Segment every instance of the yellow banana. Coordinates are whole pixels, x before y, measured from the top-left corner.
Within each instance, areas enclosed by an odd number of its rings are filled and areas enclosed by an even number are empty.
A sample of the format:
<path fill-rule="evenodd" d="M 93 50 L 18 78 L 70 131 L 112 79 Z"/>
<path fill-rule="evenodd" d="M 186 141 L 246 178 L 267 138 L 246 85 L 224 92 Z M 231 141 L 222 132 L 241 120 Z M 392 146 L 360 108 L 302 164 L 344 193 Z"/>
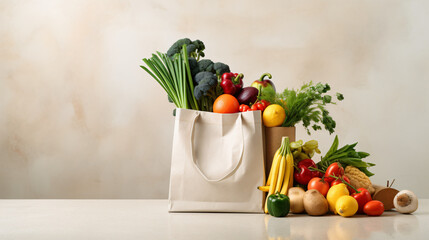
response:
<path fill-rule="evenodd" d="M 286 147 L 286 171 L 283 183 L 283 185 L 280 192 L 282 194 L 287 194 L 288 190 L 292 185 L 293 181 L 293 166 L 294 162 L 292 153 L 291 153 L 289 144 L 287 144 Z M 289 143 L 289 141 L 286 142 Z"/>
<path fill-rule="evenodd" d="M 288 186 L 289 188 L 290 176 L 292 175 L 289 167 L 289 162 L 290 161 L 286 160 L 287 164 L 287 169 L 285 173 L 285 175 L 282 186 L 280 193 L 283 194 L 287 194 Z"/>
<path fill-rule="evenodd" d="M 278 177 L 280 161 L 276 161 L 278 162 L 274 165 L 273 174 L 271 180 L 271 181 L 268 194 L 267 193 L 267 198 L 265 202 L 265 213 L 268 213 L 267 203 L 268 197 L 274 193 L 276 186 L 277 179 Z"/>
<path fill-rule="evenodd" d="M 278 164 L 279 159 L 281 158 L 280 153 L 280 147 L 276 152 L 273 158 L 273 159 L 269 175 L 267 181 L 265 185 L 268 186 L 270 186 L 273 173 L 274 166 Z"/>
<path fill-rule="evenodd" d="M 274 193 L 279 192 L 281 189 L 284 177 L 285 177 L 286 161 L 286 157 L 284 156 L 282 156 L 280 163 L 278 176 Z"/>
<path fill-rule="evenodd" d="M 269 190 L 269 186 L 260 186 L 257 188 L 263 192 L 268 192 Z"/>

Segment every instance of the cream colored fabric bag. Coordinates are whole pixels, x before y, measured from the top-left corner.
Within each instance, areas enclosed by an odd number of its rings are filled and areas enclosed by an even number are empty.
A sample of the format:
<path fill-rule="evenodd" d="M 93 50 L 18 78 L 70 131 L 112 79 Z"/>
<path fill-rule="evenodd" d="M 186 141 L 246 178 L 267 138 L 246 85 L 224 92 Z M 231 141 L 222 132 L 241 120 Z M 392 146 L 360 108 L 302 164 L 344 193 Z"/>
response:
<path fill-rule="evenodd" d="M 202 212 L 263 212 L 263 193 L 256 188 L 264 184 L 263 147 L 261 116 L 259 111 L 230 114 L 221 114 L 183 109 L 176 109 L 176 114 L 171 165 L 169 200 L 169 211 Z"/>

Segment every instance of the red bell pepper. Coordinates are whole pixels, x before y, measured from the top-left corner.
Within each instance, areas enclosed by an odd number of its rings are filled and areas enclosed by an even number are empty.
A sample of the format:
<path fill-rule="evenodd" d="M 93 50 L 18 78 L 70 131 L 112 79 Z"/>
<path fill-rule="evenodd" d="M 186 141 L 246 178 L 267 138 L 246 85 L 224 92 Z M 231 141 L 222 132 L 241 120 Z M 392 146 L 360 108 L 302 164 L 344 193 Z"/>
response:
<path fill-rule="evenodd" d="M 319 176 L 319 172 L 315 170 L 311 170 L 310 167 L 313 168 L 317 168 L 317 167 L 313 160 L 309 159 L 305 159 L 298 162 L 297 166 L 298 170 L 295 171 L 294 176 L 295 181 L 296 181 L 301 184 L 306 185 L 307 185 L 312 178 L 317 177 Z"/>
<path fill-rule="evenodd" d="M 335 162 L 330 165 L 329 166 L 326 170 L 325 174 L 325 178 L 323 179 L 329 183 L 330 183 L 336 179 L 330 176 L 342 177 L 344 174 L 344 168 L 337 162 Z"/>
<path fill-rule="evenodd" d="M 372 201 L 371 195 L 367 189 L 363 188 L 358 188 L 357 191 L 359 191 L 351 195 L 354 199 L 355 198 L 358 203 L 358 211 L 359 213 L 363 213 L 363 209 L 366 203 L 367 203 L 370 201 Z"/>
<path fill-rule="evenodd" d="M 238 94 L 241 90 L 243 86 L 243 82 L 242 80 L 244 76 L 243 74 L 233 73 L 224 73 L 221 78 L 221 82 L 220 85 L 222 88 L 225 94 L 229 94 L 233 95 Z"/>

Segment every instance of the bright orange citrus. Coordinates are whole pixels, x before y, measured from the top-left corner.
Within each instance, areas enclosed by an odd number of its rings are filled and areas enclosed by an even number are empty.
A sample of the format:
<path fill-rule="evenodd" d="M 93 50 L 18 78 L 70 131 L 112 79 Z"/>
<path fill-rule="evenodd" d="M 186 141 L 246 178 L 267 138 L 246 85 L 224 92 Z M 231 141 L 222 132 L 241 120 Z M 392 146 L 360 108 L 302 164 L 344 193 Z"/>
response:
<path fill-rule="evenodd" d="M 213 105 L 213 112 L 218 113 L 235 113 L 239 111 L 239 103 L 237 99 L 233 96 L 229 94 L 222 94 L 224 95 L 220 95 L 215 101 Z"/>

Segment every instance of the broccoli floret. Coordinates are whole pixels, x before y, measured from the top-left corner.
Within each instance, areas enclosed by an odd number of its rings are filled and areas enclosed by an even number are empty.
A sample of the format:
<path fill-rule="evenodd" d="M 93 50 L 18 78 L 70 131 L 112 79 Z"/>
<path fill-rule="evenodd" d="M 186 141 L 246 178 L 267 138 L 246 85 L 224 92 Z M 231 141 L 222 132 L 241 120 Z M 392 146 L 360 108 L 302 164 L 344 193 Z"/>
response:
<path fill-rule="evenodd" d="M 229 66 L 225 64 L 220 62 L 216 62 L 215 64 L 214 62 L 214 69 L 217 75 L 221 76 L 222 75 L 225 73 L 230 72 L 230 70 Z"/>
<path fill-rule="evenodd" d="M 194 95 L 197 100 L 200 100 L 203 96 L 207 96 L 209 91 L 215 87 L 216 87 L 218 83 L 216 75 L 210 72 L 200 72 L 195 76 L 195 80 L 196 80 L 198 84 L 194 89 Z"/>
<path fill-rule="evenodd" d="M 215 73 L 214 68 L 214 63 L 209 59 L 203 59 L 198 62 L 199 70 L 200 72 L 204 72 L 203 71 Z"/>
<path fill-rule="evenodd" d="M 192 77 L 194 78 L 197 73 L 200 72 L 198 63 L 196 59 L 191 57 L 189 58 L 188 59 L 189 64 Z"/>
<path fill-rule="evenodd" d="M 210 78 L 214 78 L 217 82 L 217 79 L 215 75 L 213 73 L 204 71 L 205 72 L 201 72 L 197 73 L 194 79 L 197 83 L 200 83 L 203 79 Z"/>
<path fill-rule="evenodd" d="M 183 45 L 185 44 L 188 45 L 192 44 L 192 41 L 188 38 L 183 38 L 178 40 L 168 49 L 167 54 L 168 57 L 173 57 L 176 53 L 180 53 L 181 50 Z M 188 50 L 188 54 L 190 53 Z"/>
<path fill-rule="evenodd" d="M 203 42 L 200 40 L 196 40 L 191 43 L 196 46 L 199 50 L 205 50 L 205 46 Z"/>
<path fill-rule="evenodd" d="M 205 57 L 205 55 L 203 51 L 205 50 L 205 46 L 203 42 L 200 40 L 196 40 L 192 42 L 192 45 L 196 46 L 197 51 L 198 49 L 197 54 L 198 56 Z"/>
<path fill-rule="evenodd" d="M 187 52 L 190 54 L 188 55 L 193 55 L 197 49 L 198 48 L 194 45 L 192 44 L 188 44 L 190 45 L 187 45 Z"/>
<path fill-rule="evenodd" d="M 199 85 L 194 88 L 194 95 L 197 100 L 200 100 L 202 97 L 207 95 L 207 91 L 208 93 L 213 87 L 214 86 L 209 84 L 213 83 L 213 80 L 209 79 L 205 79 L 201 81 Z"/>
<path fill-rule="evenodd" d="M 188 53 L 188 57 L 192 57 L 197 58 L 198 61 L 200 57 L 204 57 L 204 52 L 205 46 L 203 42 L 199 40 L 192 41 L 188 38 L 184 38 L 178 40 L 171 46 L 167 52 L 167 56 L 171 58 L 176 54 L 180 52 L 184 44 L 186 44 L 186 49 Z"/>

